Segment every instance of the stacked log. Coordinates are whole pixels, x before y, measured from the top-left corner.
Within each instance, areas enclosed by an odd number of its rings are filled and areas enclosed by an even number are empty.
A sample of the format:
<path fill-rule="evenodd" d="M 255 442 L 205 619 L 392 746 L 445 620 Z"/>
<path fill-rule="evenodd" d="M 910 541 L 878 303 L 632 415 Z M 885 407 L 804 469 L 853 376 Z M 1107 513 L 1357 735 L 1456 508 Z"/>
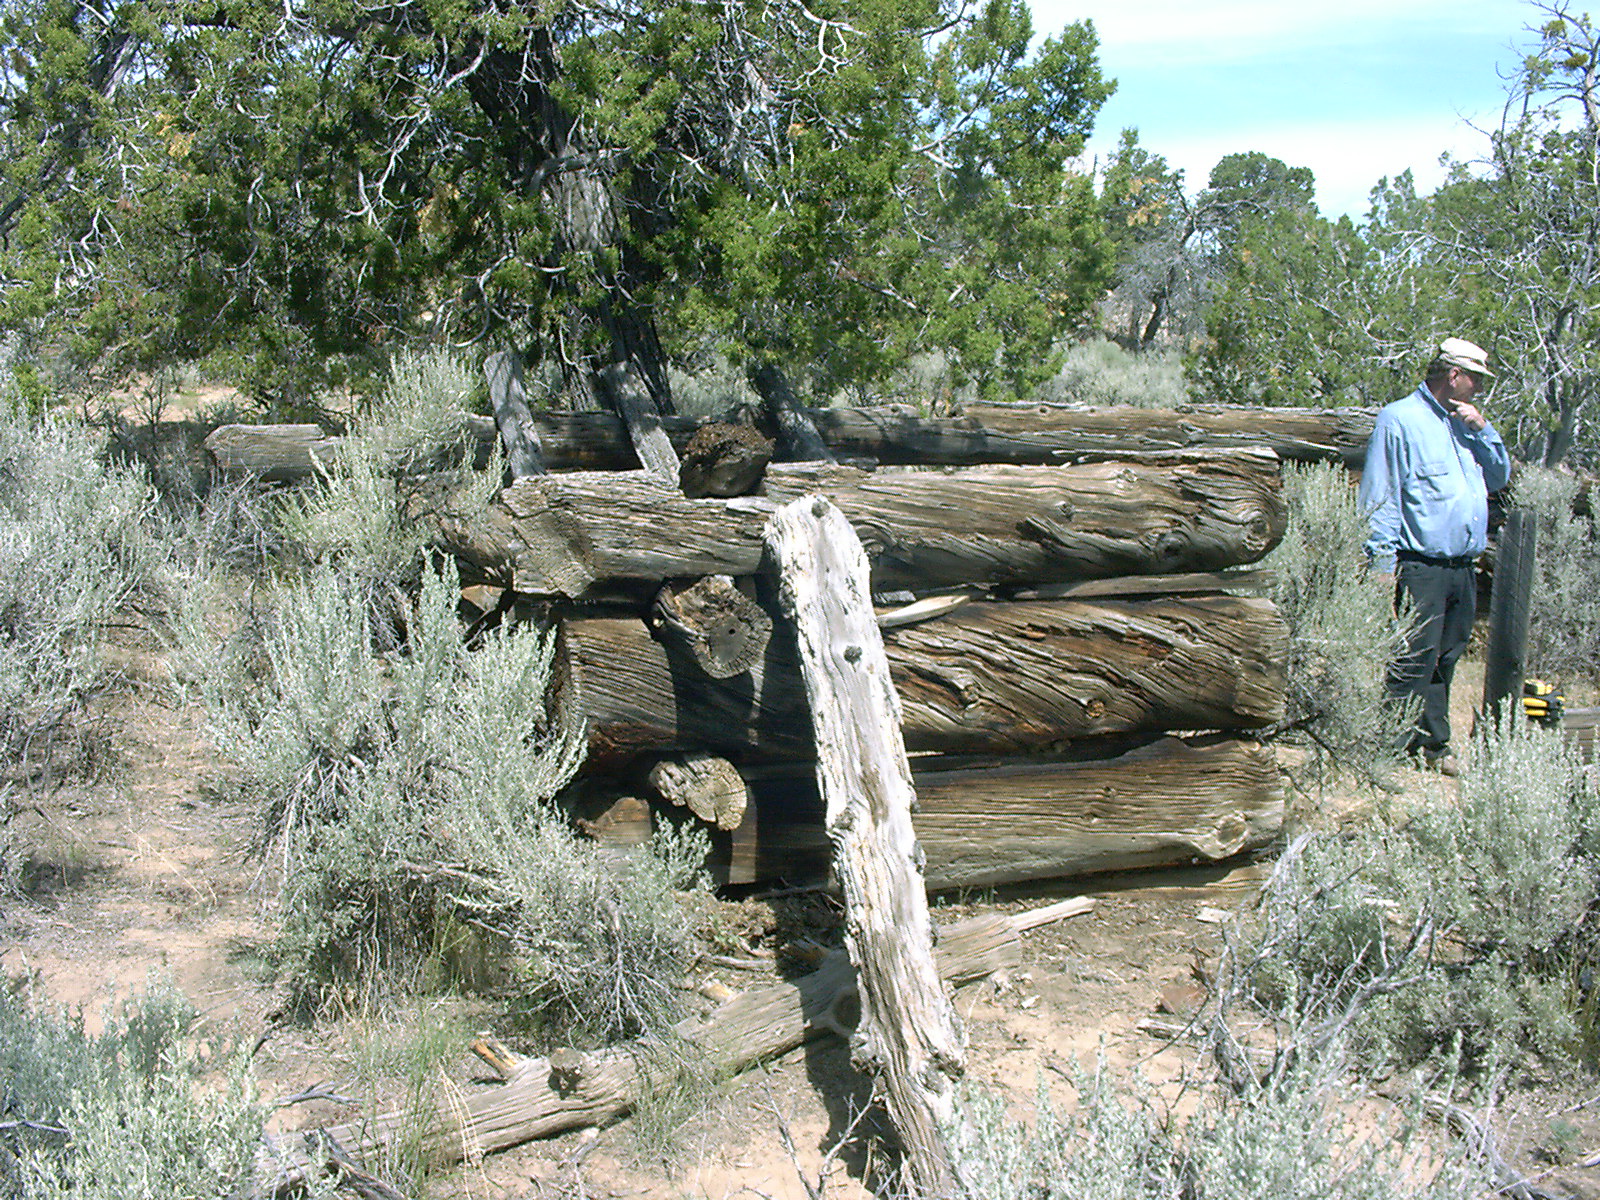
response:
<path fill-rule="evenodd" d="M 1294 461 L 1340 461 L 1359 468 L 1376 410 L 1183 405 L 1170 409 L 1109 406 L 986 403 L 967 405 L 954 417 L 928 417 L 905 405 L 805 410 L 810 421 L 833 457 L 903 465 L 1048 465 L 1135 453 L 1261 447 Z M 340 440 L 313 424 L 268 426 L 228 425 L 219 427 L 205 441 L 215 463 L 223 470 L 245 472 L 279 483 L 306 478 L 331 463 Z M 531 413 L 528 428 L 547 469 L 621 471 L 641 467 L 625 422 L 610 412 Z M 482 467 L 500 435 L 494 418 L 463 415 L 458 429 L 461 442 Z M 703 421 L 667 416 L 660 424 L 675 451 L 682 457 Z"/>
<path fill-rule="evenodd" d="M 864 470 L 830 465 L 790 464 L 769 469 L 757 496 L 693 499 L 646 472 L 581 472 L 518 480 L 487 511 L 461 502 L 435 478 L 414 487 L 408 509 L 414 518 L 429 520 L 472 579 L 528 595 L 580 600 L 601 598 L 621 587 L 711 575 L 748 576 L 763 573 L 762 529 L 778 506 L 811 492 L 825 495 L 844 512 L 869 553 L 874 589 L 923 591 L 961 585 L 997 586 L 1175 572 L 1213 571 L 1258 560 L 1281 538 L 1284 524 L 1278 461 L 1269 451 L 1152 455 L 1058 467 L 993 466 L 931 470 Z"/>
<path fill-rule="evenodd" d="M 974 886 L 1226 856 L 1270 842 L 1281 825 L 1283 786 L 1272 755 L 1250 733 L 1283 720 L 1288 631 L 1266 599 L 1230 593 L 1234 569 L 1258 560 L 1282 535 L 1284 516 L 1275 454 L 1245 449 L 1130 456 L 1075 465 L 865 470 L 833 464 L 770 465 L 753 496 L 689 498 L 658 474 L 584 471 L 517 480 L 486 511 L 459 498 L 440 477 L 413 484 L 408 507 L 456 557 L 466 577 L 516 593 L 515 611 L 559 625 L 564 701 L 582 712 L 588 737 L 586 776 L 568 799 L 583 829 L 619 846 L 648 838 L 653 817 L 696 822 L 711 838 L 713 876 L 723 883 L 813 879 L 827 874 L 829 851 L 814 774 L 811 712 L 790 624 L 780 618 L 761 538 L 774 509 L 800 496 L 823 494 L 846 516 L 867 550 L 873 590 L 924 598 L 879 614 L 920 807 L 915 819 L 930 887 Z"/>

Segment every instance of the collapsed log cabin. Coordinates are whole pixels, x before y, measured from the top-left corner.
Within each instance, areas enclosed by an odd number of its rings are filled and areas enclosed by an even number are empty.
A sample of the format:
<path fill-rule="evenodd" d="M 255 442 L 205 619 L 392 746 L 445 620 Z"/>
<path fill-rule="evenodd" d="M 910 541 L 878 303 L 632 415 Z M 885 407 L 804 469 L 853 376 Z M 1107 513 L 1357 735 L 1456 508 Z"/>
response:
<path fill-rule="evenodd" d="M 511 590 L 501 610 L 526 613 L 531 601 L 560 625 L 567 699 L 585 717 L 590 749 L 585 779 L 570 799 L 588 827 L 607 840 L 628 841 L 652 807 L 703 823 L 712 837 L 712 873 L 725 883 L 816 876 L 827 864 L 814 788 L 808 704 L 789 634 L 772 630 L 773 598 L 761 534 L 777 507 L 802 495 L 824 494 L 843 511 L 870 555 L 873 590 L 957 594 L 928 600 L 883 637 L 910 747 L 917 758 L 918 823 L 932 887 L 975 885 L 1225 856 L 1270 841 L 1281 823 L 1282 787 L 1271 756 L 1248 733 L 1282 720 L 1287 631 L 1270 603 L 1228 592 L 1283 533 L 1278 456 L 1358 458 L 1372 415 L 1284 410 L 1090 410 L 1048 405 L 978 405 L 955 418 L 924 418 L 897 408 L 810 412 L 828 451 L 891 462 L 984 464 L 926 471 L 817 464 L 767 466 L 752 496 L 689 499 L 666 471 L 640 472 L 626 426 L 610 413 L 543 414 L 533 417 L 547 466 L 563 472 L 518 480 L 486 510 L 466 505 L 441 476 L 407 480 L 408 509 L 460 563 L 464 579 Z M 335 449 L 328 439 L 223 429 L 210 442 L 220 462 L 287 477 Z M 680 450 L 700 423 L 664 418 L 662 430 Z M 486 446 L 496 436 L 492 421 L 471 420 L 469 441 Z"/>

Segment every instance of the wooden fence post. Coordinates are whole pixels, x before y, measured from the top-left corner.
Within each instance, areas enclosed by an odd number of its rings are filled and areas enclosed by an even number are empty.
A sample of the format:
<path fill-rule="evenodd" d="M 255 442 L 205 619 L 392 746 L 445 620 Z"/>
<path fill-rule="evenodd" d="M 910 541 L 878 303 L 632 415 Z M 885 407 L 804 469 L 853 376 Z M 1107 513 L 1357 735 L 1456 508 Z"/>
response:
<path fill-rule="evenodd" d="M 1529 511 L 1516 508 L 1507 512 L 1496 546 L 1488 638 L 1485 654 L 1485 677 L 1482 714 L 1494 721 L 1519 708 L 1524 679 L 1532 588 L 1536 562 L 1536 526 Z"/>
<path fill-rule="evenodd" d="M 900 726 L 900 708 L 871 603 L 867 559 L 858 537 L 839 509 L 819 496 L 806 496 L 785 505 L 769 521 L 765 540 L 779 568 L 783 603 L 794 623 L 815 735 L 818 783 L 846 910 L 847 945 L 858 976 L 861 1016 L 852 1045 L 856 1061 L 877 1071 L 885 1087 L 887 1108 L 903 1142 L 910 1179 L 923 1197 L 959 1195 L 958 1172 L 944 1134 L 954 1117 L 954 1084 L 964 1070 L 964 1037 L 936 968 L 920 850 L 910 821 L 915 796 Z"/>

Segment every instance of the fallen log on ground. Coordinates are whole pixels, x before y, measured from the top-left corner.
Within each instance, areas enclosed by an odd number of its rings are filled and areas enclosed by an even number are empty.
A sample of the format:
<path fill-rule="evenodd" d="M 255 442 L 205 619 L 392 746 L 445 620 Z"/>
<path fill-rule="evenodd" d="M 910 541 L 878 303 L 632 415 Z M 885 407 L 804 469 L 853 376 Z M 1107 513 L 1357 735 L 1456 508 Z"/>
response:
<path fill-rule="evenodd" d="M 441 476 L 412 488 L 407 516 L 432 523 L 436 543 L 463 563 L 463 576 L 530 595 L 583 599 L 622 582 L 642 583 L 709 575 L 747 576 L 763 571 L 762 529 L 776 507 L 807 494 L 822 493 L 842 510 L 868 551 L 875 591 L 962 585 L 1032 584 L 1127 575 L 1215 571 L 1256 561 L 1281 539 L 1285 520 L 1278 460 L 1268 452 L 1240 450 L 1200 455 L 1166 455 L 1064 467 L 1010 467 L 874 472 L 816 463 L 768 467 L 760 495 L 730 499 L 691 499 L 641 472 L 581 473 L 525 479 L 504 490 L 486 510 L 467 501 Z"/>
<path fill-rule="evenodd" d="M 522 1059 L 510 1064 L 506 1082 L 458 1097 L 441 1110 L 441 1124 L 426 1135 L 423 1150 L 433 1162 L 455 1162 L 466 1154 L 481 1155 L 570 1130 L 604 1123 L 626 1114 L 642 1098 L 675 1082 L 674 1057 L 694 1053 L 714 1075 L 730 1075 L 829 1032 L 841 1032 L 840 1003 L 854 991 L 854 972 L 844 954 L 832 954 L 814 972 L 797 980 L 735 995 L 708 1016 L 685 1019 L 673 1028 L 674 1041 L 638 1043 L 597 1052 Z M 957 986 L 1020 962 L 1020 931 L 1089 910 L 1094 903 L 1080 898 L 1014 917 L 990 915 L 940 927 L 936 956 L 941 979 Z M 359 1161 L 369 1162 L 397 1137 L 414 1135 L 414 1113 L 388 1113 L 328 1129 L 269 1137 L 263 1165 L 271 1180 L 266 1190 L 281 1195 L 317 1176 L 329 1140 Z"/>
<path fill-rule="evenodd" d="M 777 431 L 791 459 L 821 458 L 823 454 L 874 459 L 886 464 L 973 465 L 988 463 L 1051 464 L 1138 452 L 1263 447 L 1288 460 L 1340 461 L 1359 468 L 1374 420 L 1375 410 L 1198 406 L 1169 409 L 1018 404 L 972 404 L 953 417 L 929 418 L 905 405 L 782 411 L 803 437 L 786 427 Z M 293 481 L 314 475 L 313 457 L 328 463 L 339 440 L 314 425 L 225 425 L 205 439 L 213 462 L 222 470 L 250 473 L 272 481 Z M 557 470 L 636 470 L 640 465 L 622 421 L 611 412 L 533 413 L 532 420 L 546 467 Z M 498 437 L 493 418 L 462 416 L 461 436 L 481 468 Z M 697 418 L 663 417 L 660 425 L 679 455 L 703 422 Z"/>
<path fill-rule="evenodd" d="M 1255 728 L 1283 719 L 1288 631 L 1276 607 L 1264 599 L 1215 595 L 1202 597 L 969 603 L 937 619 L 884 631 L 893 682 L 902 696 L 905 743 L 914 750 L 960 753 L 1029 753 L 1075 739 L 1123 733 Z M 563 655 L 573 702 L 586 720 L 591 768 L 612 771 L 638 755 L 698 750 L 740 760 L 812 758 L 808 708 L 791 637 L 775 631 L 762 659 L 743 674 L 713 680 L 691 657 L 658 643 L 638 619 L 572 617 L 561 622 Z"/>
<path fill-rule="evenodd" d="M 1284 779 L 1271 749 L 1248 739 L 1209 736 L 1084 744 L 1081 759 L 912 759 L 918 807 L 912 819 L 925 859 L 925 880 L 930 890 L 989 886 L 1223 859 L 1268 845 L 1281 835 L 1285 798 Z M 733 830 L 712 829 L 707 868 L 716 884 L 807 883 L 827 879 L 832 850 L 823 828 L 823 809 L 811 770 L 804 764 L 744 767 L 739 773 L 748 800 Z M 648 842 L 652 829 L 649 806 L 622 783 L 592 778 L 574 810 L 581 826 L 603 845 L 623 849 Z"/>

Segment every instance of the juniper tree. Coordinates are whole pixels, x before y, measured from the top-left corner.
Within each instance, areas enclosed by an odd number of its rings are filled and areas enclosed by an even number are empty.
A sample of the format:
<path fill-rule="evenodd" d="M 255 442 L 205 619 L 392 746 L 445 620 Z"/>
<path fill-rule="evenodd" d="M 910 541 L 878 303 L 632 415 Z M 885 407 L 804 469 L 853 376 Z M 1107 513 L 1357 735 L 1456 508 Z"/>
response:
<path fill-rule="evenodd" d="M 1098 72 L 1092 26 L 1073 25 L 1029 50 L 1033 30 L 1020 0 L 993 0 L 978 10 L 946 0 L 771 0 L 749 4 L 678 0 L 354 4 L 348 0 L 14 0 L 3 27 L 0 107 L 12 152 L 0 198 L 5 319 L 47 338 L 75 328 L 74 357 L 117 370 L 148 359 L 230 354 L 258 393 L 303 396 L 333 363 L 359 364 L 395 339 L 508 340 L 554 361 L 581 392 L 599 362 L 632 361 L 665 408 L 668 356 L 714 346 L 745 356 L 816 360 L 833 381 L 870 377 L 917 347 L 949 349 L 977 377 L 1033 380 L 1048 369 L 1050 342 L 1098 297 L 1107 267 L 1091 183 L 1068 170 L 1111 86 Z"/>

